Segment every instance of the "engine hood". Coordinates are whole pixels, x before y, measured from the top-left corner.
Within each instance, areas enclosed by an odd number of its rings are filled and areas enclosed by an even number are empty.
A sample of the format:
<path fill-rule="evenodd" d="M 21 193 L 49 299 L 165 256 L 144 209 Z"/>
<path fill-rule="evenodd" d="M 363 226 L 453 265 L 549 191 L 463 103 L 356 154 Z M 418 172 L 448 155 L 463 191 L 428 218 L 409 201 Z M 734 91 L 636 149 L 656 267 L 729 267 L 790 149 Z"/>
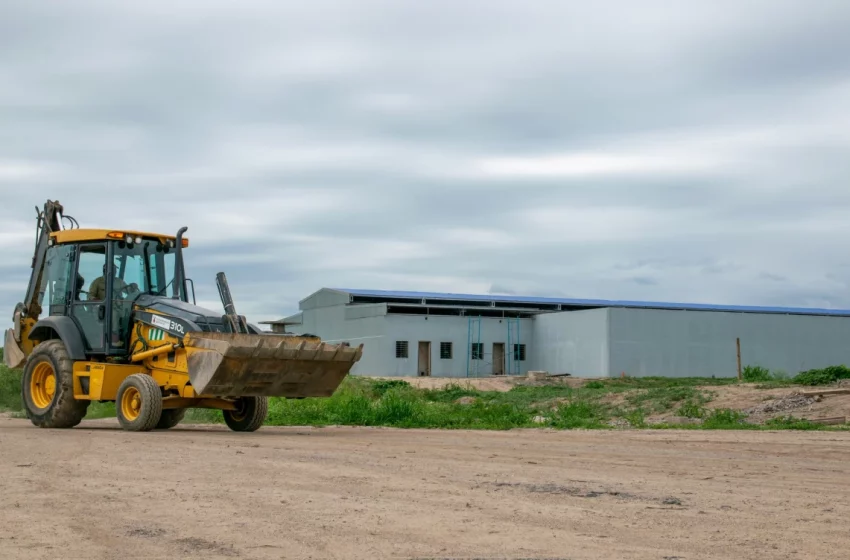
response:
<path fill-rule="evenodd" d="M 197 330 L 205 332 L 226 332 L 230 330 L 228 322 L 224 320 L 223 312 L 215 311 L 168 297 L 142 294 L 133 302 L 137 307 L 150 311 L 155 311 L 167 316 L 182 320 L 190 330 Z M 259 335 L 265 332 L 254 325 L 249 325 L 249 329 Z"/>

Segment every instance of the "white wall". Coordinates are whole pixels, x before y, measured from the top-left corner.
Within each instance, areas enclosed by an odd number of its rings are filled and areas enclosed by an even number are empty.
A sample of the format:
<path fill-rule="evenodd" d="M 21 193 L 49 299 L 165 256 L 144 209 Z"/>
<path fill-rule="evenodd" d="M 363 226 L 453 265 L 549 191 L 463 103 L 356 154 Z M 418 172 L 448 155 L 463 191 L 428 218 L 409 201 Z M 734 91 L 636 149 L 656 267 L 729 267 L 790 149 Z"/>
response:
<path fill-rule="evenodd" d="M 327 289 L 321 289 L 307 297 L 299 303 L 299 309 L 302 310 L 333 306 L 339 305 L 343 305 L 349 302 L 349 295 L 347 294 Z"/>
<path fill-rule="evenodd" d="M 535 345 L 530 349 L 535 369 L 546 371 L 551 374 L 568 373 L 576 377 L 600 377 L 609 375 L 608 320 L 608 309 L 592 309 L 594 310 L 571 311 L 543 314 L 536 316 L 533 328 Z"/>
<path fill-rule="evenodd" d="M 508 325 L 505 319 L 481 317 L 480 340 L 477 325 L 472 336 L 472 342 L 482 342 L 484 350 L 483 360 L 468 360 L 469 317 L 449 316 L 424 316 L 392 314 L 386 316 L 388 345 L 384 350 L 383 360 L 385 375 L 412 376 L 418 375 L 418 341 L 431 341 L 431 377 L 466 377 L 468 371 L 470 376 L 488 376 L 493 374 L 493 342 L 505 343 L 505 374 L 524 374 L 529 370 L 533 333 L 530 319 L 520 319 L 519 344 L 526 344 L 526 360 L 512 363 L 512 348 L 508 344 Z M 408 359 L 395 358 L 395 344 L 396 340 L 407 340 L 409 349 Z M 451 360 L 440 358 L 440 342 L 453 342 L 453 356 Z M 511 344 L 517 343 L 515 320 Z"/>

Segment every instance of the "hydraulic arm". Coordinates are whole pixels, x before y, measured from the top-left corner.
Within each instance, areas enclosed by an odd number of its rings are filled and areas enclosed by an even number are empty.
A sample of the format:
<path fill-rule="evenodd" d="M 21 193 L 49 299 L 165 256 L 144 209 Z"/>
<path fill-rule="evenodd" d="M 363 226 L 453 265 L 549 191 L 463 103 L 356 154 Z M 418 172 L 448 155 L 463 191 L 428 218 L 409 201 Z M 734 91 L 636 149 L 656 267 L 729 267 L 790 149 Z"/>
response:
<path fill-rule="evenodd" d="M 37 218 L 37 227 L 35 248 L 31 264 L 31 274 L 24 301 L 16 305 L 13 314 L 13 328 L 6 331 L 4 345 L 4 362 L 8 367 L 17 368 L 23 364 L 25 357 L 32 349 L 32 343 L 28 337 L 30 331 L 38 320 L 42 312 L 41 303 L 43 293 L 43 275 L 46 262 L 45 258 L 50 241 L 50 233 L 61 230 L 62 221 L 63 217 L 71 222 L 72 227 L 78 226 L 76 220 L 69 216 L 63 216 L 64 207 L 57 201 L 48 200 L 41 212 L 36 206 Z"/>

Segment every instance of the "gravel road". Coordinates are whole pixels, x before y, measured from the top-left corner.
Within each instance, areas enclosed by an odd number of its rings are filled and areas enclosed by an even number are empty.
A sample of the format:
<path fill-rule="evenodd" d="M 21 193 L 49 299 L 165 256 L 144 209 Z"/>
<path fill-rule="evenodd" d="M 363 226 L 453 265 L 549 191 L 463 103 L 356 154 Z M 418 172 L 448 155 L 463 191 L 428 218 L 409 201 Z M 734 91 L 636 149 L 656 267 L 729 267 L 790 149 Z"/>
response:
<path fill-rule="evenodd" d="M 171 431 L 136 434 L 121 431 L 113 420 L 89 421 L 70 431 L 39 430 L 23 420 L 0 418 L 0 557 L 5 558 L 446 558 L 697 559 L 847 558 L 850 547 L 850 433 L 659 431 L 566 431 L 528 430 L 505 432 L 438 431 L 359 428 L 264 428 L 253 434 L 234 434 L 220 427 L 182 426 Z"/>

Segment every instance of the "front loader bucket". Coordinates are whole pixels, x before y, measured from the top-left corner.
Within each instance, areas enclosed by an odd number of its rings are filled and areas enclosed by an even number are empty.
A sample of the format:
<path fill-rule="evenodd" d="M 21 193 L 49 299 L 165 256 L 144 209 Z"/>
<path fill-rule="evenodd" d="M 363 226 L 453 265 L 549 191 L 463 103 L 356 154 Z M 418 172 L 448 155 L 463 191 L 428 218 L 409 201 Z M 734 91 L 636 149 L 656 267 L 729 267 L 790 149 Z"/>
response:
<path fill-rule="evenodd" d="M 13 369 L 21 367 L 24 364 L 26 357 L 15 338 L 14 329 L 9 329 L 5 331 L 4 352 L 4 362 L 6 366 Z"/>
<path fill-rule="evenodd" d="M 220 397 L 261 396 L 294 398 L 303 397 L 330 397 L 362 355 L 362 347 L 324 343 L 316 338 L 267 334 L 243 334 L 208 332 L 189 332 L 183 342 L 187 352 L 189 377 L 196 393 Z"/>

